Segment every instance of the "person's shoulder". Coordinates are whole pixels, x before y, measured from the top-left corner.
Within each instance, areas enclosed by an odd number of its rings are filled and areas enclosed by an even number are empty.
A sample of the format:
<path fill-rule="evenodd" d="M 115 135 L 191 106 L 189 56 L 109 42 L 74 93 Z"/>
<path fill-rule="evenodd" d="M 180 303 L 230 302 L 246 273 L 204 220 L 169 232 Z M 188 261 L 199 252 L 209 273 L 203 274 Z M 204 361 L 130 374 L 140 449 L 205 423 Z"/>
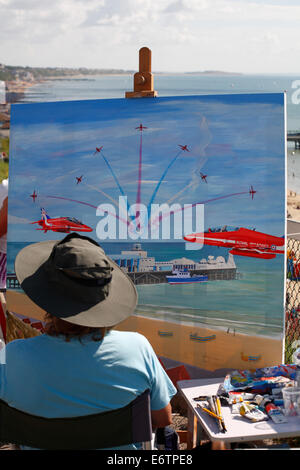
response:
<path fill-rule="evenodd" d="M 146 345 L 146 346 L 150 345 L 150 344 L 146 337 L 143 335 L 137 332 L 127 331 L 121 331 L 113 330 L 111 331 L 110 332 L 110 337 L 115 340 L 125 341 L 127 342 L 131 342 L 135 344 L 139 343 L 141 345 Z"/>
<path fill-rule="evenodd" d="M 133 338 L 146 339 L 146 337 L 140 333 L 139 333 L 136 331 L 127 331 L 111 330 L 109 333 L 110 335 L 119 336 L 120 338 L 123 337 Z"/>
<path fill-rule="evenodd" d="M 48 336 L 43 334 L 44 335 L 36 335 L 38 336 L 22 339 L 17 339 L 13 340 L 6 344 L 6 351 L 11 352 L 9 351 L 20 350 L 29 349 L 47 341 Z"/>
<path fill-rule="evenodd" d="M 146 340 L 145 336 L 137 332 L 131 331 L 126 331 L 112 330 L 108 333 L 114 337 L 127 338 L 127 337 L 133 339 L 135 338 L 140 340 L 144 339 Z"/>

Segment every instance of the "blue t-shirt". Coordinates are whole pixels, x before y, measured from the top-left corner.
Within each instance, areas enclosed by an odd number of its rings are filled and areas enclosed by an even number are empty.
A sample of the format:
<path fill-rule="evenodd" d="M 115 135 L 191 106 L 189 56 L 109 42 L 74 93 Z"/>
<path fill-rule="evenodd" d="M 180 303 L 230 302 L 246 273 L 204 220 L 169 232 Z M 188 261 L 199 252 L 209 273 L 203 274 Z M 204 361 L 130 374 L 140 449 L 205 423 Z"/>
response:
<path fill-rule="evenodd" d="M 133 400 L 145 390 L 150 389 L 151 410 L 159 410 L 165 408 L 177 391 L 159 362 L 148 340 L 139 333 L 129 332 L 109 331 L 103 340 L 95 342 L 89 335 L 80 341 L 74 338 L 67 342 L 64 337 L 54 337 L 43 335 L 28 339 L 11 341 L 0 353 L 0 397 L 11 406 L 28 413 L 49 418 L 82 416 L 121 408 Z M 121 448 L 135 448 L 130 446 Z"/>

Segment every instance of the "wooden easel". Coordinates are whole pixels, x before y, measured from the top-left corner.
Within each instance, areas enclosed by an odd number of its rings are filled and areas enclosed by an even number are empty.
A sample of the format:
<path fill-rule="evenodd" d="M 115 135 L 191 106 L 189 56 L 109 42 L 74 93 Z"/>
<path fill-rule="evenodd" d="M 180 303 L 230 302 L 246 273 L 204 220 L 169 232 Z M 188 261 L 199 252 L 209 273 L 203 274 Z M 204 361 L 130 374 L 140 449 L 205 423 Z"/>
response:
<path fill-rule="evenodd" d="M 157 97 L 157 91 L 154 90 L 154 84 L 153 75 L 151 71 L 151 59 L 152 54 L 150 48 L 144 47 L 139 50 L 139 72 L 134 74 L 134 91 L 130 92 L 125 92 L 125 98 L 136 98 Z M 162 361 L 158 358 L 164 369 L 174 384 L 178 380 L 189 379 L 190 377 L 184 365 L 182 365 L 167 370 Z M 189 435 L 186 430 L 182 431 L 177 431 L 179 437 L 180 443 L 186 443 Z M 194 446 L 189 442 L 190 448 Z M 195 420 L 195 426 L 196 424 L 196 418 Z"/>
<path fill-rule="evenodd" d="M 154 84 L 153 75 L 151 71 L 151 62 L 152 54 L 150 48 L 144 47 L 139 50 L 139 72 L 134 74 L 134 91 L 129 92 L 125 92 L 125 98 L 133 98 L 156 97 L 157 93 L 154 89 Z"/>

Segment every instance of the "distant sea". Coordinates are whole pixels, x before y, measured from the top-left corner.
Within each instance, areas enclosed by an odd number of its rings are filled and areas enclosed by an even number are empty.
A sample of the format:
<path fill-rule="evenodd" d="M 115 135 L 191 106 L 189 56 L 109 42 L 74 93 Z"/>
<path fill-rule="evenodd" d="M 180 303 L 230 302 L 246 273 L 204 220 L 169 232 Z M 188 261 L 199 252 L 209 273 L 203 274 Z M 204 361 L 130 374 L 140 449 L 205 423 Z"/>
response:
<path fill-rule="evenodd" d="M 154 75 L 154 87 L 159 97 L 170 96 L 239 93 L 281 93 L 286 91 L 287 117 L 286 121 L 287 131 L 300 131 L 300 103 L 296 105 L 296 98 L 300 96 L 295 87 L 296 81 L 300 79 L 300 75 L 286 75 L 282 74 L 266 75 L 232 75 L 228 74 L 220 75 L 192 74 L 160 74 Z M 133 76 L 125 75 L 105 75 L 86 78 L 60 79 L 46 81 L 27 89 L 23 102 L 61 101 L 95 99 L 123 98 L 126 91 L 133 91 Z M 295 150 L 293 143 L 289 143 L 287 151 L 287 184 L 289 189 L 300 193 L 300 150 Z"/>
<path fill-rule="evenodd" d="M 154 74 L 154 87 L 159 97 L 168 96 L 239 93 L 280 93 L 286 91 L 287 117 L 286 121 L 287 131 L 300 131 L 300 104 L 295 104 L 296 93 L 295 82 L 300 79 L 300 75 L 287 75 L 283 74 L 265 75 L 233 75 L 228 74 L 220 75 L 192 74 Z M 95 99 L 123 98 L 126 91 L 133 91 L 133 76 L 124 74 L 125 75 L 107 75 L 84 78 L 69 78 L 50 80 L 33 86 L 26 90 L 23 102 L 61 101 Z M 289 189 L 300 193 L 300 150 L 295 150 L 292 143 L 288 145 L 287 158 L 287 181 Z"/>
<path fill-rule="evenodd" d="M 282 338 L 284 312 L 283 307 L 284 297 L 284 279 L 283 256 L 270 260 L 266 260 L 235 256 L 235 262 L 241 278 L 236 280 L 210 281 L 201 284 L 177 285 L 158 284 L 137 286 L 139 301 L 136 313 L 147 317 L 215 329 L 229 330 L 250 335 L 259 335 L 275 338 Z M 200 250 L 185 251 L 185 243 L 143 243 L 141 248 L 158 261 L 167 261 L 184 257 L 197 261 L 212 255 L 216 257 L 221 256 L 227 259 L 227 249 L 205 246 Z M 8 244 L 8 273 L 14 273 L 14 260 L 18 252 L 29 243 L 13 242 Z M 131 244 L 114 242 L 103 242 L 102 245 L 108 255 L 117 254 L 126 249 L 131 249 Z"/>
<path fill-rule="evenodd" d="M 292 87 L 296 80 L 300 80 L 300 72 L 299 75 L 234 75 L 227 74 L 221 75 L 191 74 L 154 74 L 154 87 L 159 97 L 168 96 L 240 93 L 273 93 L 286 91 L 287 101 L 287 127 L 288 131 L 300 130 L 300 104 L 294 104 L 296 89 Z M 27 89 L 23 102 L 57 101 L 121 98 L 125 97 L 125 91 L 133 91 L 133 75 L 111 75 L 95 76 L 87 78 L 57 79 L 43 82 Z"/>

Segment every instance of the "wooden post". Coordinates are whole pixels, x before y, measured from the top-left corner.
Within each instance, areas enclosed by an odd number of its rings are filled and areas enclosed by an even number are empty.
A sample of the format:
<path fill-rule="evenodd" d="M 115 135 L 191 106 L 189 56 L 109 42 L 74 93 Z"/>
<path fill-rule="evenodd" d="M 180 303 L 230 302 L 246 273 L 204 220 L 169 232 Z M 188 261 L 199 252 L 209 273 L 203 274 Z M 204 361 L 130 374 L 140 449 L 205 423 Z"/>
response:
<path fill-rule="evenodd" d="M 190 450 L 196 447 L 197 441 L 196 443 L 197 435 L 197 420 L 195 415 L 191 410 L 189 407 L 187 411 L 188 419 L 187 440 L 187 450 Z"/>
<path fill-rule="evenodd" d="M 151 62 L 152 54 L 150 48 L 144 47 L 139 50 L 139 72 L 134 74 L 134 91 L 130 92 L 125 92 L 125 98 L 157 97 L 157 93 L 154 89 L 154 84 L 153 75 L 151 72 Z"/>

